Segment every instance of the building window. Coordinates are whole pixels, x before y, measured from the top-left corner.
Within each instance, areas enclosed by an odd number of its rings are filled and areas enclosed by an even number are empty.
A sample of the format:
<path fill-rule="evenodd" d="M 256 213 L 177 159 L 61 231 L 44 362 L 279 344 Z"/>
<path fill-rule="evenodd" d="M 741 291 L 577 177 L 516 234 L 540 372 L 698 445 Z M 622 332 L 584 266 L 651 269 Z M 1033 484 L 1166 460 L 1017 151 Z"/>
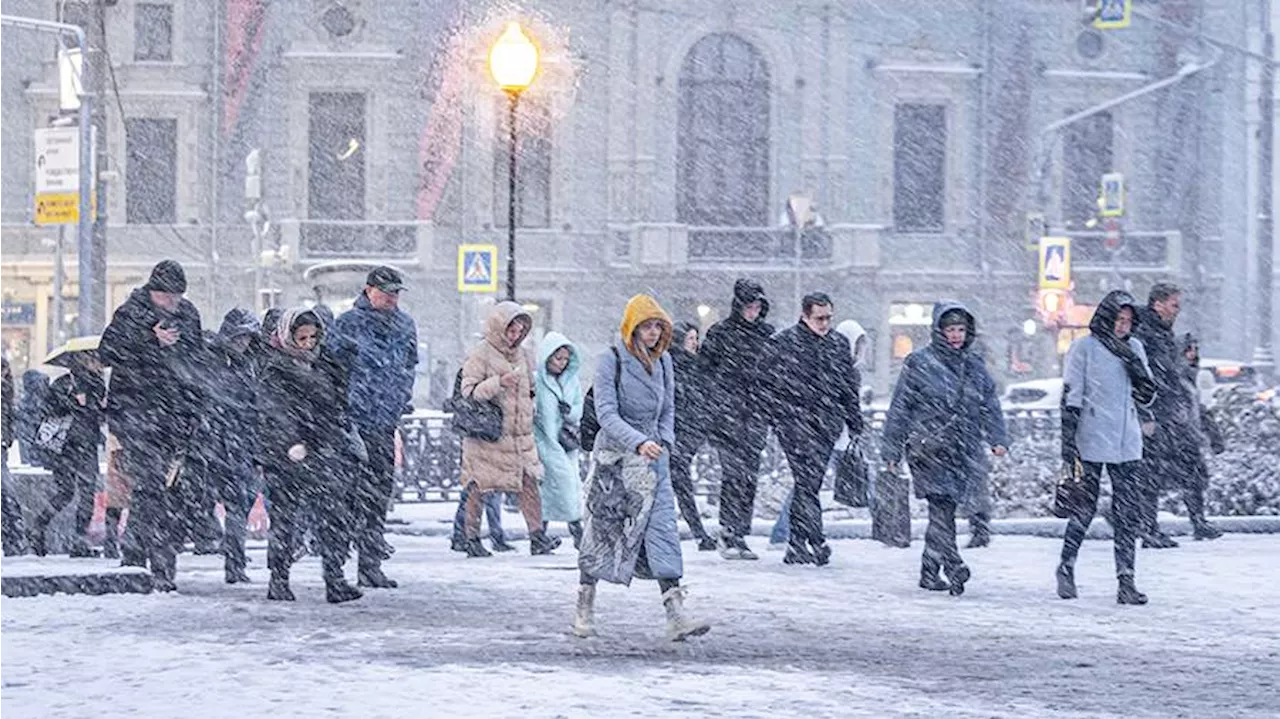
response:
<path fill-rule="evenodd" d="M 552 150 L 550 113 L 547 104 L 522 97 L 517 108 L 517 151 L 517 186 L 516 227 L 541 228 L 549 227 L 551 222 L 551 160 Z M 508 99 L 504 96 L 498 99 L 494 161 L 494 226 L 506 228 L 508 223 L 510 120 Z"/>
<path fill-rule="evenodd" d="M 763 227 L 770 225 L 769 192 L 770 71 L 762 54 L 755 46 L 734 34 L 720 33 L 704 37 L 690 50 L 683 63 L 679 80 L 679 115 L 677 177 L 677 217 L 680 222 L 697 226 Z"/>
<path fill-rule="evenodd" d="M 894 186 L 893 211 L 895 228 L 900 231 L 913 232 L 942 232 L 945 228 L 946 149 L 947 136 L 946 111 L 943 105 L 921 104 L 902 104 L 895 107 L 894 156 Z"/>
<path fill-rule="evenodd" d="M 129 224 L 171 224 L 176 222 L 177 119 L 134 118 L 126 120 L 126 217 Z"/>
<path fill-rule="evenodd" d="M 1061 210 L 1063 225 L 1070 229 L 1084 229 L 1089 220 L 1094 218 L 1099 210 L 1097 204 L 1102 175 L 1112 171 L 1113 122 L 1111 114 L 1103 112 L 1083 119 L 1063 128 L 1063 181 Z"/>
<path fill-rule="evenodd" d="M 365 169 L 366 99 L 364 93 L 342 93 L 316 92 L 310 94 L 309 147 L 308 217 L 312 219 L 345 220 L 360 220 L 365 218 Z"/>
<path fill-rule="evenodd" d="M 150 3 L 138 3 L 135 8 L 134 61 L 143 61 L 167 62 L 172 60 L 173 6 L 168 4 Z"/>

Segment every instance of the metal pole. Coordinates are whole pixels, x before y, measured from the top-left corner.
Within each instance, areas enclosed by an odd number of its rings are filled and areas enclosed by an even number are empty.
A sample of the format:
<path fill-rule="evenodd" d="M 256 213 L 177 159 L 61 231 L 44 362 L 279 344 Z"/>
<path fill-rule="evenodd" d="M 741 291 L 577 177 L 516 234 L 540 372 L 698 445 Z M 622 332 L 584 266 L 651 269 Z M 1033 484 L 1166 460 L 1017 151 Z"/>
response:
<path fill-rule="evenodd" d="M 1258 239 L 1256 256 L 1258 276 L 1258 338 L 1253 360 L 1255 370 L 1269 386 L 1275 379 L 1275 358 L 1272 350 L 1274 221 L 1273 214 L 1273 166 L 1275 65 L 1273 61 L 1274 41 L 1270 20 L 1271 2 L 1263 0 L 1263 52 L 1267 60 L 1262 66 L 1259 106 L 1260 111 L 1258 177 Z"/>
<path fill-rule="evenodd" d="M 96 210 L 88 243 L 83 243 L 80 248 L 81 256 L 80 264 L 79 325 L 83 330 L 82 335 L 100 334 L 106 325 L 105 306 L 107 229 L 108 225 L 107 184 L 98 175 L 92 178 L 96 198 Z M 104 48 L 105 4 L 98 3 L 96 9 L 96 22 L 90 23 L 94 52 L 85 56 L 85 64 L 92 67 L 88 77 L 91 86 L 88 90 L 94 100 L 90 117 L 100 145 L 94 148 L 97 162 L 95 175 L 105 170 L 109 160 L 106 140 L 107 136 L 106 105 L 103 100 L 108 66 Z M 85 244 L 89 247 L 87 264 L 84 257 Z M 125 118 L 120 117 L 120 124 L 124 126 Z"/>
<path fill-rule="evenodd" d="M 53 294 L 53 336 L 47 344 L 51 345 L 46 349 L 50 351 L 63 343 L 65 331 L 65 310 L 64 306 L 65 284 L 65 266 L 64 262 L 66 225 L 59 225 L 56 240 L 54 261 Z"/>
<path fill-rule="evenodd" d="M 507 299 L 513 302 L 516 298 L 516 217 L 517 187 L 517 134 L 516 125 L 519 91 L 508 91 L 509 103 L 509 142 L 508 185 L 509 195 L 508 210 Z"/>

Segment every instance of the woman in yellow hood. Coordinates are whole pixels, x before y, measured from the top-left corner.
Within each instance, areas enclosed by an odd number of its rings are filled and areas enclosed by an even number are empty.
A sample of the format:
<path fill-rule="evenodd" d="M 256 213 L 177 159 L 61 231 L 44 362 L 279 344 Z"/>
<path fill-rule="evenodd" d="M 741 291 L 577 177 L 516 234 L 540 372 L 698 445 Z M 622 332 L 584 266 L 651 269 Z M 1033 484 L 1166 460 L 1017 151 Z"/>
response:
<path fill-rule="evenodd" d="M 669 638 L 678 641 L 707 632 L 711 625 L 688 618 L 683 609 L 682 559 L 668 459 L 674 443 L 675 389 L 673 363 L 667 351 L 672 339 L 672 321 L 652 297 L 638 294 L 627 303 L 617 344 L 598 358 L 593 388 L 595 409 L 600 428 L 594 444 L 594 469 L 588 485 L 583 532 L 579 556 L 580 584 L 573 633 L 582 638 L 595 634 L 593 615 L 597 580 L 628 585 L 634 576 L 657 580 L 667 612 Z"/>

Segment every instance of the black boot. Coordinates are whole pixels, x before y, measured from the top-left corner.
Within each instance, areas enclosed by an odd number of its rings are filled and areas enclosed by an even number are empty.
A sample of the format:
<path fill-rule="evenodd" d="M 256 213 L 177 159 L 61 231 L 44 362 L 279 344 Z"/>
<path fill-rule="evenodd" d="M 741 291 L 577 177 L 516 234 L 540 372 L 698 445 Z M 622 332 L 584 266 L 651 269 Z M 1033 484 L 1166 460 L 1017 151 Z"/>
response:
<path fill-rule="evenodd" d="M 1197 521 L 1193 520 L 1194 528 L 1193 537 L 1195 541 L 1208 540 L 1214 540 L 1221 537 L 1223 532 L 1211 524 L 1201 516 Z"/>
<path fill-rule="evenodd" d="M 1077 591 L 1074 579 L 1074 570 L 1073 566 L 1066 564 L 1060 564 L 1056 570 L 1057 588 L 1058 596 L 1062 599 L 1077 599 Z"/>
<path fill-rule="evenodd" d="M 350 585 L 345 578 L 341 561 L 332 557 L 326 557 L 323 561 L 323 574 L 326 590 L 326 602 L 336 604 L 352 601 L 360 598 L 364 595 L 360 590 Z"/>
<path fill-rule="evenodd" d="M 829 564 L 832 551 L 831 546 L 824 542 L 820 542 L 812 545 L 813 554 L 815 562 L 818 566 L 825 566 Z"/>
<path fill-rule="evenodd" d="M 985 514 L 980 513 L 973 515 L 970 519 L 970 540 L 966 547 L 971 549 L 987 547 L 990 543 L 990 528 L 989 517 Z"/>
<path fill-rule="evenodd" d="M 573 545 L 575 550 L 579 550 L 581 548 L 581 544 L 583 533 L 583 527 L 581 521 L 573 521 L 568 523 L 569 532 L 573 540 Z M 714 548 L 714 541 L 711 546 Z"/>
<path fill-rule="evenodd" d="M 546 535 L 545 531 L 538 530 L 530 534 L 530 545 L 531 555 L 549 555 L 553 553 L 557 545 Z"/>
<path fill-rule="evenodd" d="M 698 551 L 716 551 L 718 545 L 715 539 L 709 536 L 704 536 L 698 539 Z"/>
<path fill-rule="evenodd" d="M 516 551 L 516 548 L 505 541 L 505 538 L 501 537 L 495 537 L 491 539 L 491 541 L 493 552 L 504 553 Z"/>
<path fill-rule="evenodd" d="M 486 549 L 478 538 L 465 540 L 465 552 L 469 558 L 478 558 L 491 557 L 493 554 Z"/>
<path fill-rule="evenodd" d="M 119 528 L 122 511 L 118 508 L 107 508 L 105 512 L 105 534 L 103 546 L 103 556 L 112 559 L 120 559 L 119 540 Z"/>
<path fill-rule="evenodd" d="M 922 568 L 919 584 L 920 588 L 931 591 L 946 591 L 950 589 L 950 584 L 940 577 L 937 569 Z"/>
<path fill-rule="evenodd" d="M 358 585 L 362 587 L 392 589 L 398 587 L 398 583 L 385 575 L 379 565 L 367 565 L 361 567 L 358 572 Z"/>
<path fill-rule="evenodd" d="M 153 578 L 154 588 L 158 591 L 169 592 L 176 591 L 176 570 L 177 554 L 175 549 L 166 547 L 158 549 L 153 549 L 151 554 L 150 561 Z"/>
<path fill-rule="evenodd" d="M 804 545 L 790 542 L 783 560 L 785 564 L 792 565 L 817 564 L 815 556 Z"/>
<path fill-rule="evenodd" d="M 958 566 L 948 569 L 947 573 L 950 585 L 949 591 L 952 596 L 961 596 L 965 590 L 965 585 L 971 577 L 971 573 L 968 567 L 963 564 L 959 564 Z"/>
<path fill-rule="evenodd" d="M 460 535 L 453 535 L 451 538 L 451 551 L 460 552 L 465 552 L 467 551 L 465 538 Z"/>
<path fill-rule="evenodd" d="M 1175 548 L 1179 547 L 1179 543 L 1163 532 L 1157 530 L 1147 535 L 1143 536 L 1142 545 L 1143 549 L 1162 549 Z"/>
<path fill-rule="evenodd" d="M 1121 575 L 1119 578 L 1119 585 L 1117 595 L 1117 603 L 1123 605 L 1144 605 L 1148 603 L 1148 597 L 1137 590 L 1132 575 Z"/>
<path fill-rule="evenodd" d="M 267 599 L 274 601 L 295 601 L 296 598 L 289 585 L 288 574 L 279 575 L 274 573 L 269 582 L 268 588 Z"/>

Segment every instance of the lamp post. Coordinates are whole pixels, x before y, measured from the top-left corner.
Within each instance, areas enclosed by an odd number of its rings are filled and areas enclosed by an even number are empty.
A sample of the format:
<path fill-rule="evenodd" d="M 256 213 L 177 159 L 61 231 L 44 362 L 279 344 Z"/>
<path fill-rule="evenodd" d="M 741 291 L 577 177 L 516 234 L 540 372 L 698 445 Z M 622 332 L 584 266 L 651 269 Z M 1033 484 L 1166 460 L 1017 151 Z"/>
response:
<path fill-rule="evenodd" d="M 516 262 L 515 258 L 517 183 L 517 133 L 516 129 L 517 107 L 521 95 L 531 84 L 537 71 L 539 59 L 538 49 L 517 22 L 510 22 L 491 50 L 489 56 L 490 71 L 496 83 L 508 98 L 508 123 L 509 127 L 508 160 L 508 240 L 507 263 L 507 299 L 512 301 L 516 299 L 515 288 Z"/>

